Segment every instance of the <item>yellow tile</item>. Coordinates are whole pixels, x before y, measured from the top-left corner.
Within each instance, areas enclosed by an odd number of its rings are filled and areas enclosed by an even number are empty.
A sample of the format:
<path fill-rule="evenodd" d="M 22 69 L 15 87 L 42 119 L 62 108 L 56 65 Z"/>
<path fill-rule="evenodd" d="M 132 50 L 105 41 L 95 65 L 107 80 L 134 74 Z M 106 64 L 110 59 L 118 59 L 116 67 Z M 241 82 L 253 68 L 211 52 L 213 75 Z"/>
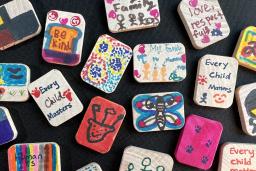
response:
<path fill-rule="evenodd" d="M 0 17 L 0 25 L 4 24 L 4 22 L 1 16 Z"/>

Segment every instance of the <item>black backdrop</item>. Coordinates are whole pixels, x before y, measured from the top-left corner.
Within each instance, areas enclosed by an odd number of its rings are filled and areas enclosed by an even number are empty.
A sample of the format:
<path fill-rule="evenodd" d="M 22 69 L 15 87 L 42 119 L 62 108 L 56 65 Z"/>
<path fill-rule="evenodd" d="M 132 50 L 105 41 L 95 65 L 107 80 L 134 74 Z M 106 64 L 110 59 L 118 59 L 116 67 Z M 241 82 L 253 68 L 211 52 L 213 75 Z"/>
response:
<path fill-rule="evenodd" d="M 94 161 L 99 163 L 102 167 L 104 171 L 118 171 L 123 151 L 126 146 L 133 145 L 162 152 L 168 153 L 173 156 L 177 141 L 180 131 L 170 131 L 151 133 L 137 133 L 133 127 L 132 118 L 131 100 L 134 96 L 140 93 L 144 93 L 168 91 L 179 91 L 184 94 L 185 102 L 185 109 L 186 115 L 192 114 L 196 114 L 222 122 L 224 129 L 220 143 L 228 142 L 245 142 L 252 143 L 256 141 L 256 138 L 245 135 L 241 129 L 240 121 L 236 103 L 234 103 L 231 108 L 225 110 L 219 109 L 201 107 L 194 104 L 193 100 L 193 93 L 195 81 L 197 65 L 199 58 L 206 54 L 214 54 L 218 55 L 231 56 L 234 49 L 241 30 L 247 26 L 255 25 L 256 21 L 256 0 L 220 0 L 221 6 L 231 29 L 230 37 L 220 42 L 202 50 L 195 50 L 192 46 L 188 36 L 177 12 L 177 6 L 181 0 L 159 0 L 161 16 L 161 24 L 156 28 L 117 34 L 110 34 L 107 25 L 103 0 L 31 0 L 44 30 L 46 15 L 49 10 L 54 9 L 80 13 L 84 16 L 87 23 L 84 42 L 82 62 L 76 67 L 68 67 L 59 65 L 55 65 L 44 62 L 41 56 L 41 50 L 43 39 L 43 30 L 40 35 L 21 44 L 1 52 L 0 53 L 0 62 L 7 62 L 24 63 L 31 67 L 31 81 L 33 81 L 53 68 L 59 69 L 63 74 L 71 85 L 84 105 L 84 111 L 79 115 L 60 126 L 56 128 L 50 126 L 42 113 L 32 98 L 28 101 L 24 103 L 0 103 L 0 105 L 7 107 L 10 111 L 19 133 L 18 138 L 14 141 L 0 147 L 0 171 L 8 171 L 7 149 L 13 144 L 18 143 L 47 142 L 51 141 L 56 142 L 60 145 L 61 149 L 62 171 L 73 171 L 80 168 L 90 162 Z M 188 74 L 186 79 L 180 83 L 152 84 L 140 84 L 135 81 L 133 77 L 133 67 L 131 61 L 118 87 L 114 93 L 110 94 L 106 94 L 98 90 L 83 82 L 80 78 L 80 72 L 88 57 L 97 39 L 100 35 L 105 33 L 109 34 L 132 47 L 140 43 L 153 43 L 180 42 L 184 44 L 187 49 L 187 66 Z M 104 155 L 99 154 L 77 144 L 74 138 L 80 123 L 91 98 L 97 95 L 107 98 L 124 106 L 127 111 L 127 115 L 110 152 Z M 239 67 L 237 86 L 249 83 L 256 82 L 255 72 Z M 186 171 L 199 170 L 178 163 L 175 160 L 174 171 Z M 211 170 L 217 170 L 219 150 L 219 148 Z M 5 3 L 9 0 L 1 0 L 1 4 Z"/>

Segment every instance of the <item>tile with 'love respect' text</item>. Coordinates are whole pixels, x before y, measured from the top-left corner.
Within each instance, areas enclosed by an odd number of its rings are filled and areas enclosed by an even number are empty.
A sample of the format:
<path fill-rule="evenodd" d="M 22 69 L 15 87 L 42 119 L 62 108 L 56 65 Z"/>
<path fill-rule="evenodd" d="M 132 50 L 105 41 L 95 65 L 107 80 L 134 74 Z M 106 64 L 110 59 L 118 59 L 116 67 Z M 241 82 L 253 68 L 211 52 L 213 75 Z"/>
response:
<path fill-rule="evenodd" d="M 76 135 L 76 139 L 78 143 L 91 149 L 103 154 L 108 152 L 111 148 L 114 141 L 121 126 L 126 113 L 125 108 L 120 105 L 98 96 L 95 96 L 91 101 L 82 121 Z"/>
<path fill-rule="evenodd" d="M 11 102 L 23 102 L 28 100 L 29 98 L 29 93 L 27 89 L 27 87 L 30 82 L 30 68 L 27 66 L 23 64 L 13 63 L 0 63 L 0 101 Z"/>
<path fill-rule="evenodd" d="M 167 154 L 159 152 L 141 148 L 133 146 L 128 146 L 124 151 L 119 171 L 172 171 L 174 162 L 171 156 Z"/>
<path fill-rule="evenodd" d="M 182 0 L 178 7 L 178 11 L 183 23 L 184 24 L 193 46 L 197 49 L 201 49 L 213 44 L 227 37 L 230 33 L 230 29 L 219 3 L 218 0 Z"/>
<path fill-rule="evenodd" d="M 175 152 L 175 156 L 178 162 L 204 170 L 208 170 L 212 165 L 217 148 L 220 140 L 223 129 L 222 123 L 216 121 L 205 118 L 195 115 L 191 115 L 186 118 L 186 123 L 180 135 L 178 143 Z"/>
<path fill-rule="evenodd" d="M 134 56 L 133 60 L 134 70 L 134 77 L 137 81 L 141 83 L 162 82 L 178 82 L 184 80 L 186 76 L 186 54 L 184 45 L 180 43 L 164 43 L 162 44 L 140 44 L 135 47 L 133 51 Z"/>
<path fill-rule="evenodd" d="M 48 11 L 46 22 L 44 38 L 42 54 L 44 60 L 50 63 L 60 64 L 65 65 L 74 66 L 79 64 L 81 60 L 82 52 L 84 37 L 85 26 L 86 24 L 84 19 L 81 14 L 74 13 L 55 10 Z"/>
<path fill-rule="evenodd" d="M 60 71 L 54 69 L 49 72 L 30 84 L 29 87 L 29 91 L 32 96 L 47 119 L 52 126 L 58 126 L 77 115 L 83 110 L 83 106 L 77 96 L 64 77 Z"/>
<path fill-rule="evenodd" d="M 12 146 L 8 149 L 8 156 L 9 170 L 12 171 L 61 171 L 60 150 L 59 145 L 55 143 L 51 142 L 47 143 L 38 143 L 20 144 L 16 144 Z"/>
<path fill-rule="evenodd" d="M 236 59 L 231 57 L 220 56 L 214 55 L 206 55 L 200 59 L 198 64 L 197 77 L 195 87 L 194 98 L 194 102 L 199 105 L 220 108 L 228 108 L 232 105 L 234 98 L 235 88 L 237 77 L 238 67 L 238 63 Z"/>
<path fill-rule="evenodd" d="M 0 145 L 5 144 L 9 142 L 15 140 L 18 134 L 18 133 L 15 126 L 8 109 L 4 107 L 0 106 Z"/>
<path fill-rule="evenodd" d="M 218 171 L 255 171 L 256 167 L 256 144 L 238 143 L 229 142 L 222 145 L 222 149 L 220 153 L 220 155 L 219 166 Z"/>
<path fill-rule="evenodd" d="M 174 130 L 181 129 L 184 125 L 185 121 L 184 108 L 184 99 L 182 94 L 178 92 L 167 92 L 165 93 L 158 93 L 140 94 L 134 97 L 132 101 L 133 115 L 133 123 L 136 130 L 140 132 L 162 131 L 167 130 Z"/>
<path fill-rule="evenodd" d="M 159 26 L 160 20 L 160 13 L 159 9 L 158 0 L 108 0 L 104 0 L 109 30 L 114 33 L 129 31 L 148 28 L 155 27 Z"/>

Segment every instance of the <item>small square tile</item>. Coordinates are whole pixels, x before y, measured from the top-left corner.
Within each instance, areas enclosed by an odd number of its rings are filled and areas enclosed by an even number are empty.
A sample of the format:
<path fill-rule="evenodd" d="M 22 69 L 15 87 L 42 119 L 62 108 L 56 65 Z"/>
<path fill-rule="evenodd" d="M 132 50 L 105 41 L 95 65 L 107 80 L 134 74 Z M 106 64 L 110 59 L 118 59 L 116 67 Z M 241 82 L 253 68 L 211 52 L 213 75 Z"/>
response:
<path fill-rule="evenodd" d="M 191 115 L 187 117 L 185 126 L 183 130 L 180 135 L 178 143 L 176 147 L 175 156 L 178 162 L 204 170 L 208 170 L 212 165 L 217 148 L 220 140 L 223 129 L 222 124 L 219 122 L 201 117 L 196 115 Z"/>
<path fill-rule="evenodd" d="M 256 148 L 256 144 L 237 143 L 229 142 L 222 145 L 222 149 L 220 153 L 220 155 L 219 166 L 218 171 L 251 171 L 255 170 L 256 166 L 256 154 L 255 156 Z"/>
<path fill-rule="evenodd" d="M 40 171 L 50 171 L 48 170 L 57 171 L 61 171 L 60 150 L 59 146 L 58 144 L 49 142 L 50 143 L 42 143 L 20 144 L 16 144 L 12 146 L 8 149 L 8 156 L 9 170 L 12 171 L 23 171 L 27 170 Z"/>
<path fill-rule="evenodd" d="M 0 7 L 0 13 L 1 19 L 0 23 L 1 27 L 0 34 L 0 50 L 3 50 L 8 48 L 32 38 L 37 35 L 41 32 L 41 25 L 33 7 L 29 0 L 13 0 L 1 6 Z"/>
<path fill-rule="evenodd" d="M 178 82 L 184 80 L 186 76 L 186 54 L 184 45 L 180 43 L 165 43 L 163 44 L 140 44 L 135 47 L 133 51 L 134 56 L 133 60 L 134 64 L 134 77 L 137 81 L 141 83 L 162 82 Z"/>
<path fill-rule="evenodd" d="M 250 26 L 243 30 L 242 32 L 237 43 L 237 45 L 233 55 L 238 61 L 240 65 L 250 69 L 256 71 L 256 31 L 256 27 L 252 26 Z"/>
<path fill-rule="evenodd" d="M 9 142 L 15 140 L 18 134 L 18 133 L 15 126 L 8 109 L 4 107 L 0 106 L 0 145 L 5 144 Z"/>
<path fill-rule="evenodd" d="M 158 93 L 140 94 L 134 97 L 132 101 L 133 115 L 133 123 L 136 130 L 140 132 L 148 132 L 157 131 L 174 130 L 181 129 L 184 125 L 185 121 L 184 108 L 184 99 L 182 94 L 178 92 L 166 92 L 164 93 Z"/>
<path fill-rule="evenodd" d="M 13 63 L 0 63 L 0 101 L 7 102 L 23 102 L 28 100 L 29 98 L 29 94 L 27 88 L 27 87 L 30 82 L 30 71 L 29 67 L 23 64 Z"/>
<path fill-rule="evenodd" d="M 90 163 L 82 168 L 76 171 L 102 171 L 102 170 L 99 164 L 98 164 L 94 162 L 92 163 Z"/>
<path fill-rule="evenodd" d="M 231 57 L 220 56 L 214 55 L 206 55 L 201 58 L 198 64 L 197 76 L 196 80 L 194 96 L 194 102 L 199 105 L 204 106 L 220 108 L 229 108 L 233 104 L 235 88 L 237 77 L 238 68 L 238 64 L 237 60 Z"/>
<path fill-rule="evenodd" d="M 35 81 L 30 84 L 28 89 L 30 93 L 49 122 L 53 126 L 58 126 L 72 118 L 83 111 L 83 106 L 77 96 L 60 71 L 53 69 Z"/>
<path fill-rule="evenodd" d="M 74 66 L 79 64 L 81 60 L 84 37 L 85 28 L 86 22 L 81 14 L 61 11 L 56 10 L 52 10 L 48 12 L 47 16 L 45 29 L 43 46 L 42 55 L 44 60 L 50 63 L 60 64 L 65 65 Z"/>
<path fill-rule="evenodd" d="M 172 171 L 174 162 L 171 156 L 167 154 L 155 151 L 145 149 L 133 146 L 128 146 L 124 151 L 119 171 L 168 171 Z"/>
<path fill-rule="evenodd" d="M 189 36 L 193 46 L 197 49 L 201 49 L 213 44 L 228 37 L 230 33 L 230 29 L 223 12 L 218 1 L 219 0 L 182 0 L 178 7 L 178 11 L 184 25 Z"/>
<path fill-rule="evenodd" d="M 143 29 L 147 28 L 156 27 L 159 25 L 160 21 L 160 13 L 159 9 L 158 0 L 108 0 L 104 0 L 109 30 L 114 33 L 129 31 Z"/>
<path fill-rule="evenodd" d="M 240 118 L 242 127 L 244 132 L 249 135 L 252 136 L 256 136 L 256 83 L 252 83 L 250 84 L 244 85 L 236 89 L 236 98 L 239 111 Z"/>
<path fill-rule="evenodd" d="M 97 41 L 84 67 L 82 70 L 81 75 L 82 80 L 91 85 L 101 90 L 106 93 L 110 93 L 114 92 L 122 77 L 132 57 L 132 51 L 130 47 L 115 39 L 107 35 L 101 35 Z"/>
<path fill-rule="evenodd" d="M 120 105 L 98 96 L 92 99 L 86 112 L 76 135 L 76 139 L 78 143 L 102 154 L 106 153 L 110 150 L 119 130 L 121 126 L 126 113 L 125 108 Z"/>

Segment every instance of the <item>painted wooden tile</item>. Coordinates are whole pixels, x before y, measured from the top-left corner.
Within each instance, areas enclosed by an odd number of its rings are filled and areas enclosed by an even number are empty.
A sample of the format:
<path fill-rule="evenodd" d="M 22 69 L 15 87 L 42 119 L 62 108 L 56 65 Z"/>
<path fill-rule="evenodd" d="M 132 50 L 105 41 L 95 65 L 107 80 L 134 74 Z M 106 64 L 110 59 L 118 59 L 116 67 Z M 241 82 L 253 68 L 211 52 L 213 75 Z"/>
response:
<path fill-rule="evenodd" d="M 184 25 L 188 34 L 193 45 L 197 49 L 201 49 L 213 44 L 227 37 L 230 33 L 230 29 L 219 3 L 218 0 L 182 0 L 178 7 L 178 11 Z"/>
<path fill-rule="evenodd" d="M 184 125 L 185 121 L 184 108 L 184 99 L 182 94 L 178 92 L 167 92 L 163 93 L 156 93 L 144 94 L 140 94 L 134 97 L 132 101 L 133 115 L 133 123 L 136 130 L 140 132 L 162 131 L 167 130 L 174 130 L 181 129 Z"/>
<path fill-rule="evenodd" d="M 15 126 L 8 109 L 4 107 L 0 106 L 0 145 L 5 144 L 9 142 L 15 140 L 18 134 L 18 133 Z"/>
<path fill-rule="evenodd" d="M 256 83 L 251 83 L 253 84 L 248 84 L 240 87 L 236 89 L 236 98 L 239 111 L 240 118 L 243 131 L 247 134 L 251 136 L 256 136 Z"/>
<path fill-rule="evenodd" d="M 109 30 L 114 33 L 129 31 L 142 29 L 156 27 L 159 25 L 160 21 L 160 13 L 159 9 L 158 0 L 125 0 L 127 1 L 121 0 L 105 0 L 105 5 L 108 24 Z"/>
<path fill-rule="evenodd" d="M 92 163 L 91 163 L 76 171 L 102 171 L 102 170 L 99 164 L 98 164 L 94 162 Z"/>
<path fill-rule="evenodd" d="M 30 93 L 49 122 L 53 126 L 58 126 L 77 115 L 83 110 L 83 106 L 77 96 L 60 71 L 53 69 L 35 81 L 30 84 L 28 89 Z"/>
<path fill-rule="evenodd" d="M 83 44 L 85 28 L 86 22 L 81 14 L 61 11 L 56 10 L 52 10 L 48 12 L 46 22 L 43 45 L 42 54 L 44 60 L 50 63 L 60 64 L 65 65 L 74 66 L 79 64 L 81 60 Z"/>
<path fill-rule="evenodd" d="M 180 135 L 179 141 L 176 147 L 175 156 L 178 162 L 194 167 L 201 169 L 208 170 L 212 165 L 214 158 L 221 136 L 223 128 L 221 123 L 216 121 L 205 118 L 195 115 L 191 115 L 186 118 L 186 123 L 184 128 Z"/>
<path fill-rule="evenodd" d="M 81 73 L 81 78 L 87 83 L 105 92 L 106 93 L 110 93 L 114 92 L 125 71 L 128 64 L 131 59 L 132 55 L 132 51 L 130 47 L 115 39 L 107 35 L 101 35 L 97 41 L 95 46 L 92 51 Z"/>
<path fill-rule="evenodd" d="M 27 87 L 30 82 L 30 71 L 29 67 L 23 64 L 13 63 L 0 63 L 0 101 L 18 102 L 22 102 L 27 101 L 29 97 L 29 93 L 28 92 Z"/>
<path fill-rule="evenodd" d="M 135 47 L 133 51 L 134 56 L 133 60 L 134 64 L 134 77 L 137 81 L 141 83 L 160 82 L 178 82 L 183 80 L 186 76 L 186 57 L 185 48 L 183 44 L 179 43 L 167 43 L 163 44 L 140 44 Z"/>
<path fill-rule="evenodd" d="M 124 151 L 119 171 L 172 171 L 174 162 L 171 156 L 167 154 L 155 151 L 145 149 L 133 146 L 128 146 Z"/>
<path fill-rule="evenodd" d="M 237 143 L 229 142 L 230 143 L 225 143 L 222 147 L 220 158 L 218 171 L 254 171 L 256 167 L 256 145 L 254 144 L 241 143 Z"/>
<path fill-rule="evenodd" d="M 252 26 L 250 26 L 243 30 L 240 36 L 235 50 L 233 55 L 238 61 L 240 65 L 250 69 L 256 71 L 256 27 Z"/>
<path fill-rule="evenodd" d="M 10 47 L 20 43 L 33 37 L 39 34 L 41 30 L 41 25 L 38 19 L 34 9 L 32 5 L 29 0 L 13 0 L 1 6 L 0 7 L 0 50 L 3 50 Z"/>
<path fill-rule="evenodd" d="M 9 170 L 12 171 L 50 171 L 48 170 L 55 171 L 61 171 L 60 150 L 59 146 L 58 144 L 49 142 L 50 143 L 42 143 L 20 144 L 16 144 L 12 146 L 8 149 L 8 154 Z"/>
<path fill-rule="evenodd" d="M 197 76 L 194 95 L 194 99 L 195 103 L 202 106 L 206 106 L 220 108 L 228 108 L 232 105 L 234 97 L 235 88 L 237 76 L 238 67 L 238 63 L 236 59 L 229 57 L 220 56 L 214 55 L 206 55 L 199 60 L 198 67 Z"/>
<path fill-rule="evenodd" d="M 103 154 L 108 152 L 111 148 L 114 141 L 120 128 L 126 113 L 125 108 L 120 105 L 98 96 L 92 99 L 82 121 L 80 126 L 76 135 L 76 139 L 78 143 L 91 149 Z"/>

